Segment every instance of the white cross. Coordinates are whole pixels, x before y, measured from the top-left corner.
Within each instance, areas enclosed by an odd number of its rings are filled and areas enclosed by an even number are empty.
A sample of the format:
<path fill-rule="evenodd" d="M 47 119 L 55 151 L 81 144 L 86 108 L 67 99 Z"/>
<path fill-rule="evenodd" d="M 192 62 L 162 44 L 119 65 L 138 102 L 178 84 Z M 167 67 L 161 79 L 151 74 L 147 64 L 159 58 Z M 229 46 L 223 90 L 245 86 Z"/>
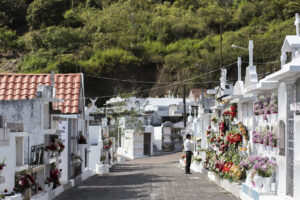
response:
<path fill-rule="evenodd" d="M 300 20 L 298 13 L 297 12 L 295 18 L 296 16 L 296 18 L 294 23 L 296 27 L 296 35 L 299 36 L 300 36 L 299 28 Z"/>

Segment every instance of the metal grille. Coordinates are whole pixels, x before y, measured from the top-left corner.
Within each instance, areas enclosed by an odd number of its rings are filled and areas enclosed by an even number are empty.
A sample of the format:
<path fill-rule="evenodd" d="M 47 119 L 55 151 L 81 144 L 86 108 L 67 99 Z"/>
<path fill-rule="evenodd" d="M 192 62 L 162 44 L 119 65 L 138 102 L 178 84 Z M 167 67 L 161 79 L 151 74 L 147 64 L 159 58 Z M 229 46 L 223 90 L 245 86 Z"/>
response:
<path fill-rule="evenodd" d="M 292 110 L 291 112 L 290 105 L 291 104 L 295 102 L 295 89 L 294 85 L 288 85 L 287 88 L 287 98 L 288 96 L 287 103 L 287 113 L 288 117 L 287 132 L 287 177 L 286 175 L 287 181 L 287 195 L 293 197 L 294 191 L 294 114 Z"/>

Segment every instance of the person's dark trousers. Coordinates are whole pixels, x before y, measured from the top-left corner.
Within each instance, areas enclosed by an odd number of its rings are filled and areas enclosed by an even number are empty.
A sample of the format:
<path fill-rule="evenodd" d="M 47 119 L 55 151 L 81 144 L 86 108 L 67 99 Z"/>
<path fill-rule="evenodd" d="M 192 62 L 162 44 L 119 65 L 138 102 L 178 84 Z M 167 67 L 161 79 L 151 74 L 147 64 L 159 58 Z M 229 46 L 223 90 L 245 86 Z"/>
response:
<path fill-rule="evenodd" d="M 185 171 L 186 173 L 190 173 L 190 168 L 191 162 L 192 152 L 190 151 L 186 151 L 186 164 Z"/>

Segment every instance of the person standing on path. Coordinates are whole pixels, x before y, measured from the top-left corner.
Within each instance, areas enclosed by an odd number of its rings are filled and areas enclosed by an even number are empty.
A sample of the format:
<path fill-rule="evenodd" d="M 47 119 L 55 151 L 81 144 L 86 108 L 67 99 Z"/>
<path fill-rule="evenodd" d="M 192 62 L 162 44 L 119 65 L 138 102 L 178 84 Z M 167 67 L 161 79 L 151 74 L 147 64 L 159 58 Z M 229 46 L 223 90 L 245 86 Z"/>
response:
<path fill-rule="evenodd" d="M 193 145 L 191 140 L 191 136 L 192 135 L 188 134 L 186 135 L 186 139 L 184 143 L 184 148 L 186 155 L 186 161 L 185 174 L 191 174 L 190 169 L 191 162 L 191 158 L 193 154 Z"/>

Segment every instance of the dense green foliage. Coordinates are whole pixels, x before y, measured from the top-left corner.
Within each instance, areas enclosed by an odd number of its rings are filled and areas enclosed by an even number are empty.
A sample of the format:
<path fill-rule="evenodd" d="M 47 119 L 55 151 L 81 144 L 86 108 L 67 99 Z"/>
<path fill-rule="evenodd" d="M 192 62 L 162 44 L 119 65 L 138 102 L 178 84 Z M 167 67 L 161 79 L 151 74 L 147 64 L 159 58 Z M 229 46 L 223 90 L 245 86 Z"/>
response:
<path fill-rule="evenodd" d="M 165 82 L 171 82 L 198 76 L 189 82 L 187 87 L 211 87 L 217 84 L 219 72 L 211 73 L 207 76 L 199 76 L 203 73 L 219 68 L 220 64 L 220 24 L 222 25 L 223 35 L 223 66 L 237 61 L 237 56 L 241 56 L 243 61 L 248 61 L 248 52 L 238 49 L 231 48 L 231 44 L 247 47 L 249 39 L 254 40 L 254 61 L 257 65 L 259 73 L 267 73 L 279 68 L 279 63 L 259 64 L 271 61 L 279 60 L 281 46 L 286 34 L 295 34 L 294 21 L 295 12 L 300 12 L 300 3 L 296 1 L 282 0 L 142 0 L 18 0 L 0 0 L 0 25 L 1 29 L 0 38 L 6 38 L 0 44 L 0 50 L 7 51 L 16 49 L 24 54 L 23 60 L 18 66 L 20 72 L 48 72 L 52 70 L 59 72 L 77 72 L 82 71 L 93 76 L 106 76 L 115 78 Z M 119 92 L 137 89 L 161 86 L 161 84 L 149 85 L 138 84 L 134 85 L 122 82 L 104 82 L 110 84 L 106 91 L 99 91 L 98 96 L 105 93 L 110 95 L 112 87 L 118 87 Z M 161 95 L 166 90 L 171 89 L 181 92 L 177 84 L 172 88 L 167 87 L 150 93 Z M 236 80 L 236 66 L 230 66 L 228 75 L 230 80 Z M 148 75 L 143 77 L 142 72 Z M 244 68 L 248 63 L 243 63 Z"/>

